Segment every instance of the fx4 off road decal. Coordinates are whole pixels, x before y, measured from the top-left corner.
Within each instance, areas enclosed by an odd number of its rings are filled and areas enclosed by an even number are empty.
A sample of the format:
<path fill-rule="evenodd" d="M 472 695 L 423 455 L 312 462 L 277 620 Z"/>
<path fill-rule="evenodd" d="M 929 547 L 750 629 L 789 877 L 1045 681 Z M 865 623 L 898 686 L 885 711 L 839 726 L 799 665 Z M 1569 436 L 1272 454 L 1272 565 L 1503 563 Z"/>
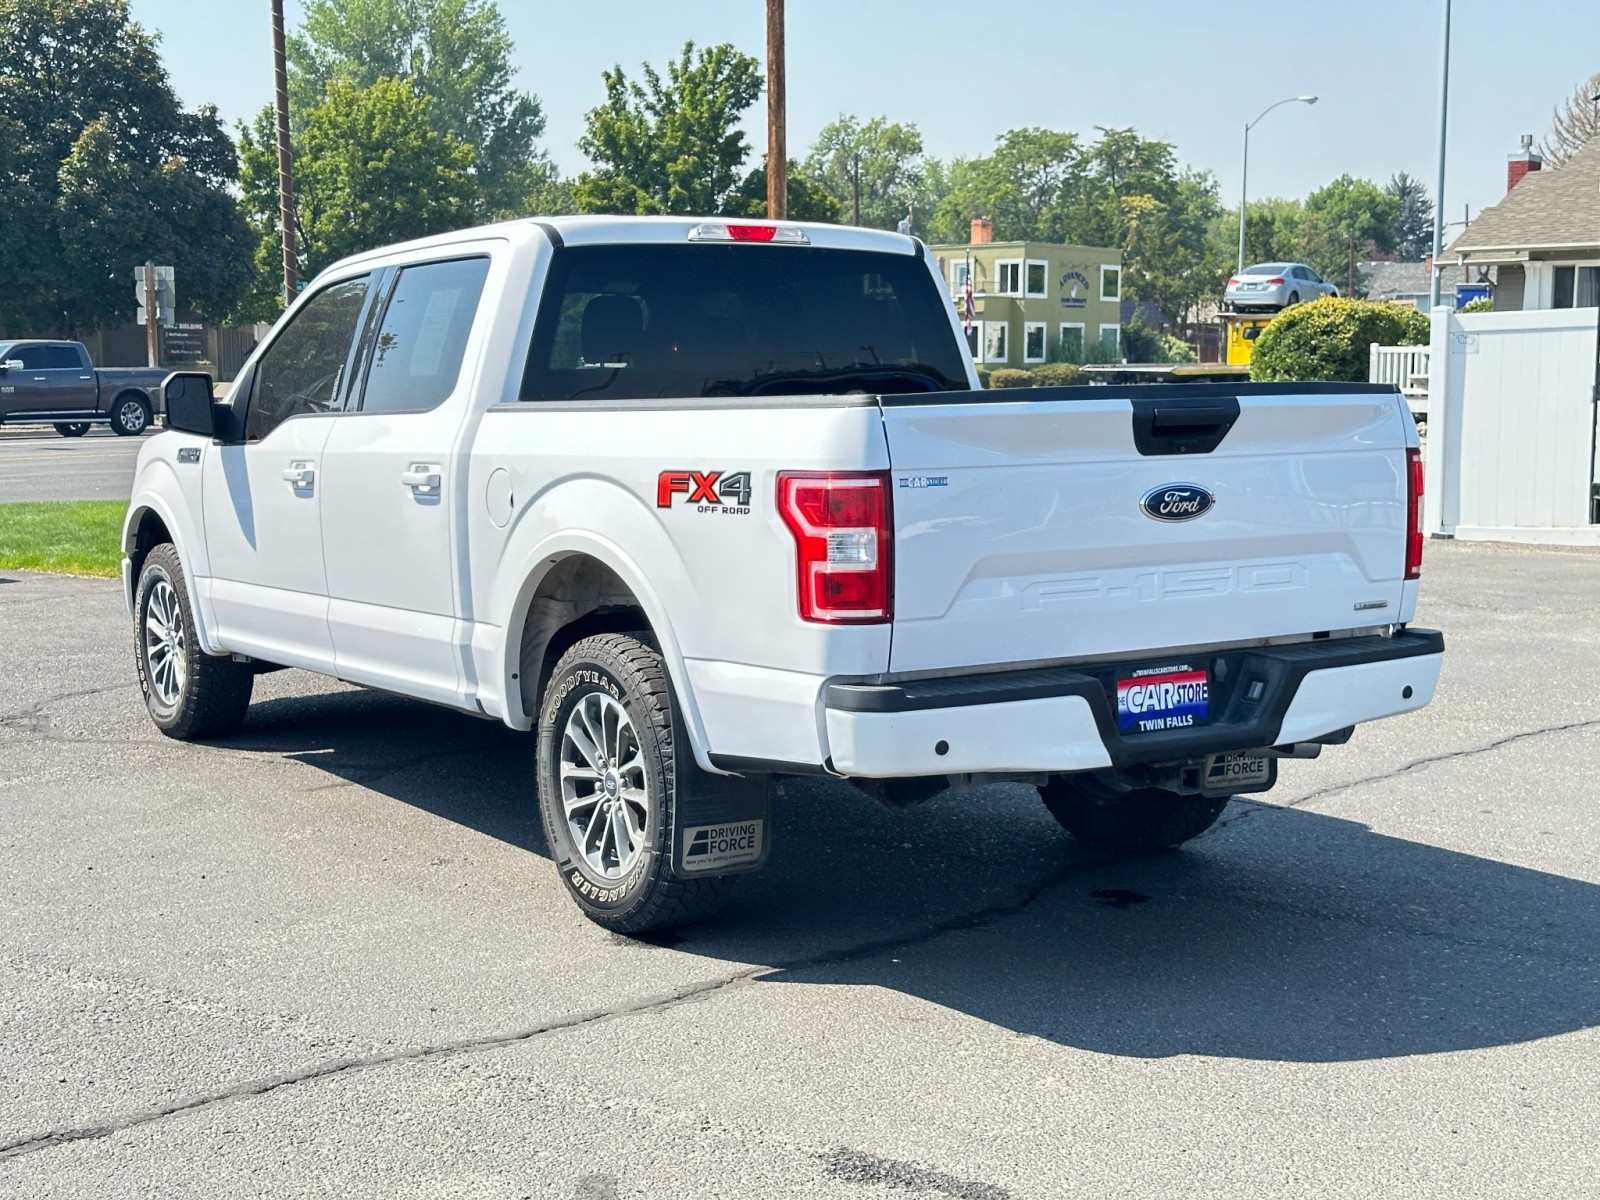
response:
<path fill-rule="evenodd" d="M 692 507 L 696 512 L 740 515 L 749 515 L 752 490 L 749 471 L 706 471 L 662 471 L 658 479 L 657 508 Z"/>

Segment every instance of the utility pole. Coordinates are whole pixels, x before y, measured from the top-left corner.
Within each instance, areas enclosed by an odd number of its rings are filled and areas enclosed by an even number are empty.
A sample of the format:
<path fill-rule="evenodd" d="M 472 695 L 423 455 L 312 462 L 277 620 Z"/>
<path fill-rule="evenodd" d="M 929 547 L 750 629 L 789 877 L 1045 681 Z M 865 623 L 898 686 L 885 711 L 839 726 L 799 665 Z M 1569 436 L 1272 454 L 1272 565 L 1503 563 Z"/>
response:
<path fill-rule="evenodd" d="M 289 106 L 287 86 L 283 0 L 271 0 L 275 87 L 275 116 L 278 165 L 283 278 L 285 307 L 293 303 L 298 291 L 298 274 L 294 214 L 294 200 L 289 122 Z"/>
<path fill-rule="evenodd" d="M 787 217 L 786 104 L 784 27 L 784 0 L 767 0 L 767 88 L 768 96 L 767 213 L 769 220 Z"/>
<path fill-rule="evenodd" d="M 1434 226 L 1433 249 L 1430 267 L 1430 310 L 1440 304 L 1442 267 L 1439 261 L 1443 251 L 1444 221 L 1443 201 L 1445 180 L 1450 46 L 1451 0 L 1445 0 L 1442 48 L 1438 132 L 1438 163 L 1436 192 L 1434 199 Z"/>
<path fill-rule="evenodd" d="M 851 156 L 852 172 L 852 225 L 860 226 L 860 153 L 858 148 Z"/>
<path fill-rule="evenodd" d="M 156 272 L 154 261 L 148 259 L 145 268 L 145 300 L 147 343 L 147 366 L 152 368 L 159 367 L 159 340 Z"/>

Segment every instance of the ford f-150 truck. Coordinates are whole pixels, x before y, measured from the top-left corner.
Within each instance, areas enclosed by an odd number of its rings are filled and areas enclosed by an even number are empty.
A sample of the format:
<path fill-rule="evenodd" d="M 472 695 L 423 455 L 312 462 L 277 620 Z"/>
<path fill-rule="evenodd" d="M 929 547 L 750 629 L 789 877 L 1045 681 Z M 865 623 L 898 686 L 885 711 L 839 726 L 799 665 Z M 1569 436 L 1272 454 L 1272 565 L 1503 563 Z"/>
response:
<path fill-rule="evenodd" d="M 1281 760 L 1347 741 L 1355 724 L 1427 705 L 1441 669 L 1442 635 L 1411 627 L 1422 550 L 1417 432 L 1395 390 L 1349 384 L 1092 387 L 983 392 L 926 247 L 902 234 L 783 222 L 591 217 L 510 222 L 363 254 L 325 270 L 259 345 L 225 401 L 213 401 L 207 376 L 177 373 L 166 380 L 169 428 L 142 448 L 124 535 L 124 579 L 144 697 L 156 726 L 177 739 L 228 733 L 244 722 L 256 672 L 291 665 L 537 731 L 530 782 L 561 879 L 586 915 L 623 933 L 704 917 L 721 903 L 730 879 L 767 858 L 773 779 L 806 773 L 846 778 L 891 807 L 999 779 L 1035 785 L 1057 821 L 1087 845 L 1131 852 L 1175 845 L 1208 829 L 1233 794 L 1268 790 Z"/>
<path fill-rule="evenodd" d="M 0 342 L 0 424 L 52 424 L 63 437 L 80 437 L 95 423 L 108 423 L 118 435 L 133 436 L 143 433 L 162 410 L 161 382 L 167 371 L 153 368 L 94 368 L 84 344 L 74 341 L 21 340 Z"/>

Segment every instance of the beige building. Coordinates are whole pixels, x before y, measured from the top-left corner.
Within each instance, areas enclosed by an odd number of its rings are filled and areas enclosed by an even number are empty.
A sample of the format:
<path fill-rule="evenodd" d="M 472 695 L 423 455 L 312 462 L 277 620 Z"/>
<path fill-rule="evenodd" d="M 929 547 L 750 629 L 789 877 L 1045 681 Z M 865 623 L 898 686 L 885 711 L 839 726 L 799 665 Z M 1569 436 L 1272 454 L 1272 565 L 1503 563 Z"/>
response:
<path fill-rule="evenodd" d="M 963 316 L 970 273 L 973 311 L 968 326 L 968 342 L 974 361 L 985 368 L 1026 367 L 1053 361 L 1081 362 L 1095 341 L 1114 353 L 1121 348 L 1122 254 L 1116 249 L 1035 242 L 993 242 L 991 221 L 981 218 L 972 220 L 970 243 L 931 246 L 957 312 Z"/>

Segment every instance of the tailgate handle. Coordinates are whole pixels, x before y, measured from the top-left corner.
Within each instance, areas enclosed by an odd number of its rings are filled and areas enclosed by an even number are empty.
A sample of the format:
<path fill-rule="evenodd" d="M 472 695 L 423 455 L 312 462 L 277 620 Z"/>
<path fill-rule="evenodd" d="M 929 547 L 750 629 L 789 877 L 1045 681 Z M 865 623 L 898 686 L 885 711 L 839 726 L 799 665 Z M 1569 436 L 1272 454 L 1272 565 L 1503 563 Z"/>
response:
<path fill-rule="evenodd" d="M 1133 399 L 1133 430 L 1136 447 L 1141 455 L 1151 456 L 1210 453 L 1222 442 L 1239 417 L 1240 409 L 1237 397 L 1210 397 Z"/>

